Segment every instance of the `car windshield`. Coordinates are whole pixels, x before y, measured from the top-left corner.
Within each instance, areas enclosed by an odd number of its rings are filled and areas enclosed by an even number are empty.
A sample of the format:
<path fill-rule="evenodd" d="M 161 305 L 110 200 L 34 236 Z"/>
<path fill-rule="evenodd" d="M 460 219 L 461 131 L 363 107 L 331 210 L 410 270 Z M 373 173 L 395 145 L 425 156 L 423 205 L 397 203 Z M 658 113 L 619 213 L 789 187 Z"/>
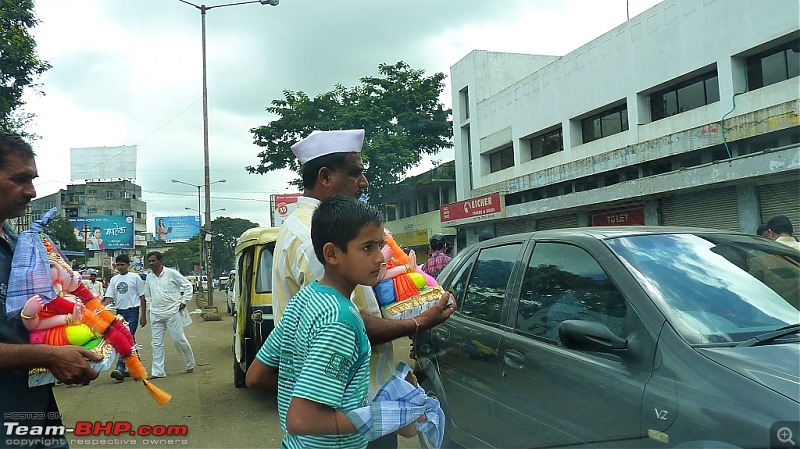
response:
<path fill-rule="evenodd" d="M 662 235 L 645 235 L 608 239 L 607 244 L 628 266 L 641 285 L 645 288 L 672 325 L 689 343 L 698 344 L 741 342 L 760 334 L 800 321 L 800 261 L 797 252 L 757 237 L 740 235 L 700 234 L 666 234 Z"/>

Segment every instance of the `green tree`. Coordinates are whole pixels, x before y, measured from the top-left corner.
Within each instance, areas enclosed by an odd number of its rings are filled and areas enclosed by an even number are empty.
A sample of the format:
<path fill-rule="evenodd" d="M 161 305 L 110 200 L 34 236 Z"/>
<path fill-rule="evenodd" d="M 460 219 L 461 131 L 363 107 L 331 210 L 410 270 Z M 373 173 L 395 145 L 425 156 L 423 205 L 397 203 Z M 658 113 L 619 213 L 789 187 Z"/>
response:
<path fill-rule="evenodd" d="M 56 216 L 45 226 L 45 233 L 63 250 L 78 251 L 82 251 L 86 248 L 84 242 L 78 240 L 75 234 L 75 229 L 69 219 L 63 216 Z"/>
<path fill-rule="evenodd" d="M 195 266 L 200 264 L 199 243 L 198 237 L 194 236 L 186 242 L 176 243 L 170 250 L 163 253 L 163 264 L 168 267 L 177 268 L 182 274 L 186 275 L 193 271 Z"/>
<path fill-rule="evenodd" d="M 440 72 L 426 78 L 423 70 L 413 69 L 403 61 L 393 65 L 381 64 L 378 68 L 381 77 L 361 77 L 359 86 L 347 88 L 337 83 L 334 90 L 311 98 L 302 91 L 284 90 L 285 99 L 273 100 L 267 111 L 280 117 L 268 124 L 252 129 L 255 144 L 264 148 L 258 154 L 260 164 L 246 167 L 248 172 L 262 174 L 287 167 L 299 173 L 299 163 L 291 151 L 291 145 L 315 130 L 348 129 L 365 128 L 366 134 L 362 156 L 368 169 L 369 193 L 373 203 L 380 204 L 382 199 L 391 193 L 396 183 L 404 178 L 409 169 L 419 164 L 423 154 L 431 155 L 451 146 L 452 126 L 450 119 L 451 111 L 438 100 L 443 90 L 445 75 Z M 301 186 L 299 179 L 294 184 Z"/>
<path fill-rule="evenodd" d="M 30 34 L 30 29 L 36 26 L 38 22 L 34 15 L 34 0 L 0 0 L 0 128 L 20 133 L 32 137 L 23 130 L 32 118 L 32 114 L 22 112 L 18 109 L 25 104 L 22 100 L 23 91 L 29 87 L 36 88 L 34 80 L 45 71 L 51 67 L 49 63 L 41 60 L 36 51 L 36 42 Z"/>
<path fill-rule="evenodd" d="M 245 219 L 224 217 L 220 217 L 210 222 L 210 228 L 213 233 L 211 256 L 215 276 L 219 276 L 222 274 L 235 267 L 235 256 L 234 252 L 236 243 L 241 234 L 247 230 L 259 226 L 258 224 Z"/>

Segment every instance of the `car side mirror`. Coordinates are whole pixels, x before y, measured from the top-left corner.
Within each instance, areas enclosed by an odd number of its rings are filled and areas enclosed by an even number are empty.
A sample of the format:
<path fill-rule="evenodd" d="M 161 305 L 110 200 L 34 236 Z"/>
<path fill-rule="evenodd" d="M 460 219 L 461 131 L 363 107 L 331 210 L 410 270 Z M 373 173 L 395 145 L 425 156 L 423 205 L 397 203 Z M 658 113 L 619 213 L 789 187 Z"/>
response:
<path fill-rule="evenodd" d="M 565 320 L 559 326 L 558 330 L 560 340 L 565 347 L 576 350 L 609 353 L 619 351 L 623 351 L 627 349 L 627 340 L 619 337 L 611 332 L 607 326 L 599 322 L 594 321 L 574 320 Z"/>

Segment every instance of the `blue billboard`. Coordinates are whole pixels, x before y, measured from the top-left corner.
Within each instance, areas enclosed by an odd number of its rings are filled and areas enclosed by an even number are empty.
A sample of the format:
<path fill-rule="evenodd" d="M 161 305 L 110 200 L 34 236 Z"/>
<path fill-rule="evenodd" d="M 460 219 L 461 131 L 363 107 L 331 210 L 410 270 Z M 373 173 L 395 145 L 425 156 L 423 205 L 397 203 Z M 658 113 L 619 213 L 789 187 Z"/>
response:
<path fill-rule="evenodd" d="M 76 238 L 81 242 L 86 243 L 86 249 L 93 251 L 116 249 L 134 249 L 134 220 L 133 216 L 92 216 L 90 217 L 73 217 L 69 219 L 73 226 Z"/>
<path fill-rule="evenodd" d="M 169 216 L 165 217 L 155 217 L 155 240 L 162 241 L 169 243 L 184 242 L 188 241 L 192 237 L 198 235 L 200 227 L 199 217 L 195 216 Z"/>

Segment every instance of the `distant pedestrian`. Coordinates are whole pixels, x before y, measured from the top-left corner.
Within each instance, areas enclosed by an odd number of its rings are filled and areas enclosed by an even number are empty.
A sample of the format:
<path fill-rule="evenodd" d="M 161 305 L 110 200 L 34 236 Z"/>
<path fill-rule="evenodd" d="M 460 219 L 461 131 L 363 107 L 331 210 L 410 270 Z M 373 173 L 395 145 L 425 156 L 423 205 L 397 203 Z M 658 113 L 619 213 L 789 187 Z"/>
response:
<path fill-rule="evenodd" d="M 452 259 L 447 255 L 449 244 L 442 233 L 436 233 L 429 239 L 429 247 L 432 252 L 430 257 L 423 265 L 421 269 L 435 279 Z"/>
<path fill-rule="evenodd" d="M 491 231 L 487 230 L 482 230 L 479 235 L 478 240 L 480 242 L 494 238 L 494 236 Z"/>
<path fill-rule="evenodd" d="M 185 369 L 187 373 L 192 373 L 195 366 L 195 360 L 192 349 L 184 332 L 184 321 L 188 315 L 185 311 L 186 304 L 192 296 L 193 290 L 192 283 L 177 271 L 163 266 L 163 256 L 160 252 L 154 251 L 147 254 L 147 260 L 152 271 L 147 276 L 145 284 L 145 296 L 149 305 L 152 338 L 151 342 L 153 353 L 152 366 L 150 378 L 166 377 L 165 364 L 164 335 L 166 330 L 184 360 Z"/>
<path fill-rule="evenodd" d="M 114 269 L 119 273 L 112 277 L 106 290 L 103 304 L 111 310 L 115 310 L 128 324 L 131 334 L 135 336 L 138 326 L 145 327 L 147 323 L 147 304 L 144 294 L 144 285 L 141 277 L 137 274 L 129 271 L 130 263 L 130 258 L 126 253 L 115 257 Z M 123 382 L 125 377 L 130 377 L 122 357 L 119 357 L 116 368 L 109 375 L 118 382 Z"/>
<path fill-rule="evenodd" d="M 794 237 L 794 232 L 792 224 L 788 217 L 781 215 L 773 217 L 766 224 L 769 233 L 768 237 L 773 240 L 777 241 L 800 251 L 800 243 Z"/>
<path fill-rule="evenodd" d="M 91 292 L 102 299 L 103 298 L 104 290 L 102 282 L 97 280 L 97 273 L 93 271 L 89 273 L 89 279 L 82 282 L 84 283 L 90 292 Z"/>

